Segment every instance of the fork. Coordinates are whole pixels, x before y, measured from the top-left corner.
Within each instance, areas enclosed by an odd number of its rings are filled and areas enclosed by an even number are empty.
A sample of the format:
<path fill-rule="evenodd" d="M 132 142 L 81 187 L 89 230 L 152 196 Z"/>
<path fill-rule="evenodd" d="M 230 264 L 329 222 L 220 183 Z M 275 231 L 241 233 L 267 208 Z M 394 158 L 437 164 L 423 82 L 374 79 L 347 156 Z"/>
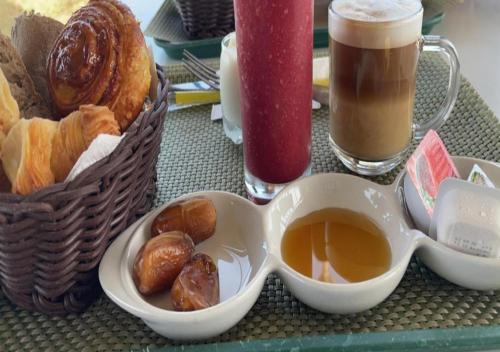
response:
<path fill-rule="evenodd" d="M 209 66 L 204 63 L 199 59 L 188 51 L 184 49 L 183 54 L 182 62 L 188 71 L 190 72 L 198 78 L 206 83 L 211 87 L 217 90 L 220 90 L 220 80 L 219 76 L 215 70 Z"/>

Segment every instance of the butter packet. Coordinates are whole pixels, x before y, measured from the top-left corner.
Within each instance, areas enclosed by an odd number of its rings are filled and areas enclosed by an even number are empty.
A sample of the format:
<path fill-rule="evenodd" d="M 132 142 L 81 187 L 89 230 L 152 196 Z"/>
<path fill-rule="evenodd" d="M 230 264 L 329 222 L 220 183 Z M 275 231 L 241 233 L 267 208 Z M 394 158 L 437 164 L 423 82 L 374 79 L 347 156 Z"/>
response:
<path fill-rule="evenodd" d="M 495 186 L 484 171 L 478 166 L 480 165 L 475 164 L 472 169 L 468 177 L 467 181 L 478 185 L 485 186 L 491 188 L 495 188 Z"/>
<path fill-rule="evenodd" d="M 410 157 L 406 165 L 406 169 L 411 179 L 428 214 L 432 217 L 433 212 L 439 188 L 442 181 L 447 178 L 460 178 L 458 171 L 450 157 L 448 152 L 438 134 L 433 130 L 429 130 L 415 151 Z"/>
<path fill-rule="evenodd" d="M 500 189 L 492 189 L 458 179 L 446 179 L 441 185 L 430 228 L 431 237 L 451 248 L 458 251 L 476 256 L 498 258 L 500 257 Z"/>

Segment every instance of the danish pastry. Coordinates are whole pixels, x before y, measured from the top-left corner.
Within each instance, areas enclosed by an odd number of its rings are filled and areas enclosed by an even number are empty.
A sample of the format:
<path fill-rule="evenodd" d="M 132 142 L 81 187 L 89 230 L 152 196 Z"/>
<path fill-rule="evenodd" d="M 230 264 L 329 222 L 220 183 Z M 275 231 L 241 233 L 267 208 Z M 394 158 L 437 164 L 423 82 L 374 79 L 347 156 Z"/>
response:
<path fill-rule="evenodd" d="M 141 110 L 150 86 L 151 76 L 149 69 L 148 51 L 139 24 L 128 7 L 115 0 L 90 0 L 89 4 L 74 13 L 57 39 L 49 55 L 47 72 L 49 90 L 56 112 L 61 116 L 65 116 L 84 104 L 106 105 L 113 111 L 122 131 L 126 129 L 135 119 Z"/>

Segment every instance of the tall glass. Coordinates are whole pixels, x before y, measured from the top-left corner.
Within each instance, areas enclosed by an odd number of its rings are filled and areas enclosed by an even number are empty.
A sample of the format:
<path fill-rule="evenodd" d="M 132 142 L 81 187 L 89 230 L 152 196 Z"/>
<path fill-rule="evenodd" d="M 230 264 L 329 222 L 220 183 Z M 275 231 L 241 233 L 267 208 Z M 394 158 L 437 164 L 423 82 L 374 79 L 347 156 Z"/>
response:
<path fill-rule="evenodd" d="M 311 138 L 312 64 L 313 36 L 313 0 L 235 0 L 236 29 L 238 48 L 238 61 L 241 84 L 241 103 L 246 187 L 250 198 L 264 202 L 270 200 L 288 183 L 310 172 Z"/>

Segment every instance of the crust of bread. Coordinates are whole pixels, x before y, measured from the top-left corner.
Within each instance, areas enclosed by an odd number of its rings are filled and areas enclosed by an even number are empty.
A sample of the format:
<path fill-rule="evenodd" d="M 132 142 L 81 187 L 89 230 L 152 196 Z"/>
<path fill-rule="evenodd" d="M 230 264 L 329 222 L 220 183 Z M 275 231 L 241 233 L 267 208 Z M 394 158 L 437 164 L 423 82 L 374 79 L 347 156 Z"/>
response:
<path fill-rule="evenodd" d="M 57 37 L 65 26 L 57 20 L 30 12 L 22 14 L 16 18 L 11 34 L 12 42 L 19 54 L 33 82 L 37 92 L 41 95 L 46 106 L 50 106 L 50 97 L 48 89 L 46 76 L 48 55 Z"/>
<path fill-rule="evenodd" d="M 36 90 L 33 82 L 19 54 L 11 42 L 9 38 L 0 33 L 0 66 L 9 84 L 10 90 L 19 107 L 21 117 L 30 118 L 34 116 L 50 118 L 51 114 L 49 109 L 41 97 Z"/>

